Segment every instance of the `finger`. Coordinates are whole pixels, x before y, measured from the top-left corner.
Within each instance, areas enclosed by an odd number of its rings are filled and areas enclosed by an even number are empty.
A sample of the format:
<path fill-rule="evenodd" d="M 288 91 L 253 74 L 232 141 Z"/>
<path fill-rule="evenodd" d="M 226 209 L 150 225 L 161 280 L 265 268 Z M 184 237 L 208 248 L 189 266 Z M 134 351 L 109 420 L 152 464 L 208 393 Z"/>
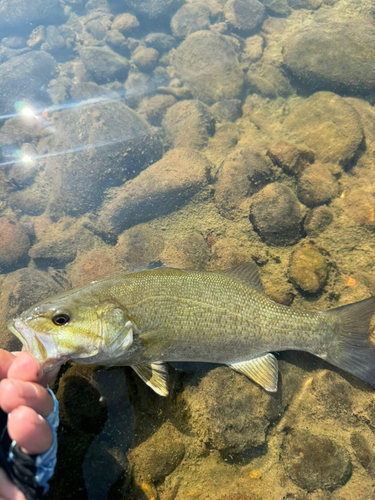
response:
<path fill-rule="evenodd" d="M 13 362 L 8 370 L 8 378 L 12 378 L 20 380 L 36 382 L 43 377 L 43 372 L 40 363 L 29 353 L 21 353 L 15 357 Z"/>
<path fill-rule="evenodd" d="M 3 469 L 0 469 L 0 500 L 25 500 L 24 496 L 9 479 Z"/>
<path fill-rule="evenodd" d="M 0 349 L 0 379 L 6 378 L 9 368 L 13 362 L 15 358 L 15 356 L 11 353 L 4 350 Z"/>
<path fill-rule="evenodd" d="M 52 411 L 54 406 L 53 399 L 46 389 L 38 384 L 14 379 L 5 379 L 0 382 L 0 406 L 6 413 L 10 413 L 19 406 L 27 406 L 35 410 L 39 414 L 46 418 Z"/>
<path fill-rule="evenodd" d="M 47 451 L 51 446 L 53 441 L 51 428 L 46 420 L 29 407 L 21 406 L 11 412 L 8 417 L 8 424 L 7 424 L 9 436 L 22 448 L 25 453 L 30 454 L 41 454 Z"/>

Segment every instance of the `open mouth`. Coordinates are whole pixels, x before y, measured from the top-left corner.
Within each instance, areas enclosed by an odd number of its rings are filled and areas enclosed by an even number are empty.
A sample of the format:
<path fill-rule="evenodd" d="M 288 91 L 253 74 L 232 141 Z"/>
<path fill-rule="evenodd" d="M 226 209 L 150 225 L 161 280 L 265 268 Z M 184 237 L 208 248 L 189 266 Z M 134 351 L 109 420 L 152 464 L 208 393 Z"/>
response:
<path fill-rule="evenodd" d="M 50 353 L 54 353 L 55 349 L 54 342 L 47 336 L 36 331 L 18 318 L 14 322 L 10 321 L 7 326 L 12 333 L 16 335 L 18 339 L 22 342 L 23 348 L 22 350 L 31 353 L 34 357 L 40 361 L 45 361 L 49 357 Z"/>

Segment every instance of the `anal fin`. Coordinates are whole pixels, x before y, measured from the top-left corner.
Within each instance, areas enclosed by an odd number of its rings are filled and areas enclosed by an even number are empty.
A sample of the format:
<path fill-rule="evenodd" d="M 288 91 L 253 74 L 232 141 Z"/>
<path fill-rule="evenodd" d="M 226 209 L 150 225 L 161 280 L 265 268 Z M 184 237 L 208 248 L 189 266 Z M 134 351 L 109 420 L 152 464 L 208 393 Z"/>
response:
<path fill-rule="evenodd" d="M 153 362 L 155 363 L 148 364 L 144 363 L 136 365 L 131 366 L 140 378 L 150 387 L 158 394 L 162 396 L 167 396 L 169 392 L 168 389 L 169 376 L 168 373 L 168 368 L 166 364 L 161 362 Z"/>
<path fill-rule="evenodd" d="M 268 354 L 254 358 L 250 360 L 229 364 L 228 365 L 234 370 L 244 374 L 261 386 L 267 391 L 272 392 L 276 392 L 278 383 L 278 363 L 276 358 L 272 354 L 268 353 Z"/>

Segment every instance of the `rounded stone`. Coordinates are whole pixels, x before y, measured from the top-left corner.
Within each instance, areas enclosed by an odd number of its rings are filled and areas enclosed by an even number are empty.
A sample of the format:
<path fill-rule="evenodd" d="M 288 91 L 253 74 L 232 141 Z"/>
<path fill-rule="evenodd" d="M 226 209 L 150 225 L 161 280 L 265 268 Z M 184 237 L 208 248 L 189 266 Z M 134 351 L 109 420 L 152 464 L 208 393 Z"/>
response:
<path fill-rule="evenodd" d="M 269 148 L 266 154 L 270 157 L 274 164 L 280 167 L 286 173 L 290 175 L 298 175 L 305 169 L 307 165 L 314 162 L 314 153 L 309 150 L 299 148 L 292 144 L 285 141 L 278 141 Z"/>
<path fill-rule="evenodd" d="M 173 57 L 173 65 L 184 81 L 189 88 L 194 97 L 210 105 L 225 99 L 239 99 L 244 81 L 244 76 L 238 61 L 234 46 L 228 38 L 222 35 L 208 31 L 198 31 L 188 36 L 180 45 L 176 50 Z"/>
<path fill-rule="evenodd" d="M 319 164 L 314 164 L 307 167 L 303 172 L 298 181 L 297 194 L 300 201 L 309 207 L 313 207 L 324 204 L 331 201 L 338 193 L 338 184 L 335 178 L 326 166 Z"/>
<path fill-rule="evenodd" d="M 168 109 L 162 122 L 165 133 L 165 143 L 168 148 L 175 147 L 191 147 L 195 149 L 202 149 L 207 145 L 209 138 L 215 133 L 215 120 L 208 106 L 197 100 L 181 101 L 175 104 Z"/>
<path fill-rule="evenodd" d="M 315 208 L 308 213 L 304 221 L 304 229 L 307 234 L 312 237 L 315 237 L 322 233 L 329 225 L 333 219 L 333 215 L 331 209 L 325 206 L 321 206 Z"/>
<path fill-rule="evenodd" d="M 16 219 L 4 216 L 0 218 L 0 232 L 1 236 L 0 241 L 0 268 L 3 266 L 7 267 L 13 265 L 26 254 L 30 246 L 29 238 L 26 232 Z"/>
<path fill-rule="evenodd" d="M 241 214 L 240 206 L 244 199 L 250 196 L 259 190 L 273 178 L 273 174 L 271 161 L 256 151 L 245 148 L 239 148 L 226 158 L 217 173 L 215 187 L 215 202 L 220 214 L 227 218 L 232 219 Z"/>
<path fill-rule="evenodd" d="M 139 70 L 147 73 L 152 71 L 156 66 L 158 62 L 159 54 L 157 50 L 151 47 L 147 48 L 143 47 L 138 48 L 140 49 L 135 50 L 132 56 L 132 62 L 137 66 Z"/>
<path fill-rule="evenodd" d="M 139 27 L 139 22 L 137 18 L 133 15 L 128 13 L 123 13 L 118 15 L 117 15 L 114 20 L 111 27 L 112 30 L 117 30 L 124 34 L 125 33 L 129 34 L 128 33 L 134 29 Z"/>
<path fill-rule="evenodd" d="M 342 98 L 336 94 L 329 92 L 317 92 L 308 98 L 284 120 L 283 125 L 285 132 L 290 134 L 292 141 L 297 145 L 302 143 L 313 151 L 316 159 L 322 163 L 331 163 L 345 166 L 354 157 L 364 138 L 363 129 L 360 116 L 356 110 Z"/>
<path fill-rule="evenodd" d="M 310 492 L 320 489 L 325 490 L 333 490 L 346 483 L 350 476 L 352 467 L 349 453 L 344 447 L 339 445 L 328 437 L 322 435 L 318 436 L 313 435 L 305 430 L 296 430 L 287 435 L 284 440 L 283 457 L 283 461 L 286 471 L 294 483 L 298 486 Z"/>
<path fill-rule="evenodd" d="M 323 288 L 326 282 L 328 273 L 328 266 L 325 258 L 316 248 L 309 244 L 306 244 L 296 250 L 291 254 L 289 268 L 289 276 L 291 281 L 303 292 L 311 294 L 315 294 Z"/>
<path fill-rule="evenodd" d="M 224 11 L 226 21 L 231 24 L 234 28 L 242 30 L 252 30 L 262 23 L 265 17 L 265 7 L 257 0 L 230 0 L 225 4 Z"/>
<path fill-rule="evenodd" d="M 309 89 L 322 90 L 329 90 L 339 93 L 348 93 L 358 95 L 373 92 L 375 87 L 375 67 L 372 63 L 375 57 L 375 29 L 372 23 L 344 22 L 314 23 L 293 33 L 286 41 L 284 45 L 283 56 L 285 64 L 300 81 L 307 85 Z"/>
<path fill-rule="evenodd" d="M 250 220 L 255 228 L 266 243 L 277 246 L 292 245 L 296 243 L 300 238 L 302 217 L 299 201 L 293 191 L 288 187 L 280 183 L 273 183 L 266 186 L 251 198 L 250 215 Z"/>
<path fill-rule="evenodd" d="M 165 477 L 172 473 L 184 457 L 185 451 L 183 436 L 168 420 L 151 437 L 129 452 L 128 457 L 129 463 L 133 469 L 135 477 L 138 483 L 146 480 L 154 482 L 164 480 Z"/>
<path fill-rule="evenodd" d="M 164 248 L 164 239 L 162 233 L 142 225 L 140 226 L 136 226 L 125 231 L 119 236 L 115 249 L 116 261 L 120 263 L 125 267 L 146 266 L 153 262 L 158 261 L 160 254 Z"/>
<path fill-rule="evenodd" d="M 201 30 L 207 29 L 210 23 L 210 9 L 202 3 L 193 3 L 191 4 L 186 4 L 181 7 L 171 19 L 171 30 L 176 37 L 185 38 L 192 33 Z"/>

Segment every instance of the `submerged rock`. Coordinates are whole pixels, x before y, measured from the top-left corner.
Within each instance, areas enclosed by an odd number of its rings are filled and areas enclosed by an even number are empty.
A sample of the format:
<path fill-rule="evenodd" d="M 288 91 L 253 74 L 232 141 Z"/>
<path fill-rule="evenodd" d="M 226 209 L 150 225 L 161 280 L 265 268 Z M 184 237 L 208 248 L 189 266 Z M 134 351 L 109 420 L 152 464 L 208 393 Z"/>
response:
<path fill-rule="evenodd" d="M 185 39 L 176 50 L 173 59 L 173 65 L 191 91 L 194 97 L 210 105 L 218 101 L 225 99 L 236 99 L 240 97 L 244 76 L 239 64 L 237 58 L 233 45 L 227 38 L 219 34 L 207 31 L 200 31 L 192 34 Z"/>
<path fill-rule="evenodd" d="M 290 175 L 299 175 L 305 169 L 307 165 L 314 162 L 314 155 L 313 151 L 303 149 L 285 141 L 279 141 L 274 144 L 268 149 L 267 154 L 270 157 L 274 164 L 282 168 L 284 172 Z"/>
<path fill-rule="evenodd" d="M 221 367 L 211 371 L 201 379 L 197 387 L 189 386 L 182 395 L 187 406 L 192 431 L 198 438 L 211 447 L 221 451 L 224 455 L 248 451 L 264 444 L 266 439 L 266 433 L 270 423 L 280 412 L 280 399 L 276 396 L 268 393 L 241 374 L 236 373 L 228 367 Z"/>
<path fill-rule="evenodd" d="M 102 233 L 111 236 L 117 235 L 126 229 L 139 223 L 144 222 L 169 213 L 183 205 L 187 200 L 207 184 L 209 171 L 211 166 L 208 160 L 193 150 L 181 148 L 171 150 L 158 162 L 149 167 L 134 179 L 125 183 L 122 187 L 116 190 L 116 194 L 109 201 L 105 202 L 99 214 L 99 218 L 97 222 L 97 230 Z"/>
<path fill-rule="evenodd" d="M 255 228 L 266 243 L 279 246 L 295 244 L 301 238 L 301 230 L 302 216 L 298 199 L 292 190 L 284 184 L 277 183 L 273 183 L 268 185 L 251 198 L 250 216 L 250 220 Z"/>
<path fill-rule="evenodd" d="M 283 58 L 286 65 L 296 77 L 310 88 L 317 90 L 330 90 L 336 92 L 347 92 L 358 95 L 372 93 L 375 88 L 375 68 L 371 61 L 375 58 L 375 27 L 369 23 L 362 23 L 350 22 L 339 22 L 317 23 L 305 27 L 291 35 L 284 44 Z"/>
<path fill-rule="evenodd" d="M 328 273 L 328 266 L 325 257 L 313 246 L 309 244 L 306 244 L 297 249 L 291 254 L 289 268 L 289 275 L 292 282 L 300 289 L 304 292 L 312 294 L 319 292 L 324 286 L 326 282 Z"/>
<path fill-rule="evenodd" d="M 210 246 L 200 233 L 194 233 L 180 240 L 165 249 L 160 255 L 160 259 L 167 267 L 171 267 L 185 269 L 204 270 L 210 258 Z"/>
<path fill-rule="evenodd" d="M 167 421 L 148 439 L 131 451 L 128 455 L 129 463 L 134 472 L 135 479 L 138 484 L 145 480 L 153 482 L 161 481 L 167 476 L 171 474 L 179 464 L 183 458 L 185 453 L 185 449 L 183 435 L 176 428 L 173 424 Z"/>
<path fill-rule="evenodd" d="M 152 19 L 165 15 L 172 9 L 179 4 L 179 0 L 125 0 L 125 3 L 132 9 L 136 12 L 145 16 Z"/>
<path fill-rule="evenodd" d="M 214 104 L 210 109 L 213 114 L 216 121 L 220 123 L 221 122 L 235 122 L 241 115 L 241 101 L 238 99 L 225 99 L 227 100 L 222 100 Z"/>
<path fill-rule="evenodd" d="M 97 84 L 104 84 L 116 80 L 125 81 L 130 65 L 129 61 L 124 57 L 118 54 L 107 47 L 84 47 L 79 50 L 79 54 L 84 64 L 87 71 L 88 71 Z"/>
<path fill-rule="evenodd" d="M 330 171 L 328 165 L 315 164 L 306 168 L 298 180 L 297 195 L 300 201 L 309 207 L 313 207 L 319 205 L 329 202 L 338 195 L 338 185 L 336 180 Z"/>
<path fill-rule="evenodd" d="M 181 101 L 175 104 L 168 109 L 163 120 L 162 125 L 165 131 L 165 143 L 168 148 L 175 147 L 190 147 L 194 149 L 202 149 L 208 144 L 209 137 L 213 135 L 215 131 L 215 120 L 208 106 L 197 100 Z"/>
<path fill-rule="evenodd" d="M 265 17 L 266 17 L 264 5 L 257 0 L 228 0 L 225 5 L 224 10 L 225 18 L 227 22 L 237 29 L 244 30 L 252 30 L 261 24 Z"/>
<path fill-rule="evenodd" d="M 312 237 L 315 237 L 322 233 L 329 225 L 333 219 L 333 214 L 331 209 L 325 206 L 321 206 L 313 209 L 307 215 L 304 222 L 304 229 L 307 234 Z"/>
<path fill-rule="evenodd" d="M 274 65 L 265 63 L 260 67 L 248 71 L 245 78 L 246 86 L 250 93 L 257 93 L 264 97 L 276 98 L 278 96 L 288 96 L 292 94 L 293 90 L 288 80 L 280 69 Z"/>
<path fill-rule="evenodd" d="M 55 75 L 56 69 L 56 63 L 53 57 L 49 54 L 43 51 L 33 51 L 13 58 L 0 65 L 0 114 L 6 114 L 16 112 L 14 106 L 16 102 L 25 100 L 48 101 L 45 89 L 50 81 Z"/>
<path fill-rule="evenodd" d="M 28 2 L 23 0 L 0 0 L 0 29 L 5 29 L 3 28 L 27 24 L 32 25 L 47 18 L 52 14 L 57 14 L 58 10 L 59 2 L 58 0 L 40 0 L 32 2 Z"/>
<path fill-rule="evenodd" d="M 164 239 L 162 233 L 151 229 L 145 226 L 136 226 L 122 233 L 119 237 L 115 249 L 116 261 L 125 267 L 130 269 L 139 266 L 146 266 L 153 262 L 158 261 L 160 255 L 164 248 Z"/>
<path fill-rule="evenodd" d="M 260 189 L 273 178 L 272 165 L 269 159 L 257 152 L 246 148 L 240 148 L 235 151 L 225 159 L 218 171 L 215 186 L 215 202 L 220 214 L 232 220 L 241 213 L 240 206 L 244 199 L 249 197 Z"/>
<path fill-rule="evenodd" d="M 61 111 L 55 118 L 54 126 L 56 131 L 49 146 L 49 153 L 46 163 L 46 174 L 53 186 L 49 211 L 55 216 L 59 216 L 64 212 L 76 215 L 95 209 L 102 201 L 101 197 L 106 188 L 120 184 L 134 176 L 151 163 L 158 160 L 161 155 L 161 143 L 145 120 L 120 101 L 107 100 L 79 106 Z"/>
<path fill-rule="evenodd" d="M 210 11 L 208 7 L 201 3 L 197 2 L 198 3 L 185 4 L 175 13 L 171 20 L 171 30 L 176 37 L 185 38 L 189 35 L 197 31 L 207 29 L 210 23 Z"/>
<path fill-rule="evenodd" d="M 26 255 L 30 245 L 30 241 L 26 231 L 15 218 L 7 217 L 0 217 L 0 271 L 3 271 L 4 267 L 8 268 L 15 265 L 22 257 Z"/>
<path fill-rule="evenodd" d="M 284 441 L 283 458 L 284 466 L 292 481 L 300 487 L 311 492 L 319 489 L 326 490 L 333 490 L 346 483 L 350 476 L 351 472 L 351 464 L 349 452 L 344 447 L 339 445 L 329 438 L 323 435 L 317 436 L 311 434 L 305 430 L 295 430 L 286 436 Z"/>
<path fill-rule="evenodd" d="M 363 129 L 360 117 L 356 110 L 341 97 L 331 92 L 317 92 L 307 99 L 285 119 L 283 126 L 290 134 L 296 144 L 303 143 L 314 151 L 316 159 L 323 163 L 331 163 L 345 166 L 353 159 L 364 138 Z"/>

